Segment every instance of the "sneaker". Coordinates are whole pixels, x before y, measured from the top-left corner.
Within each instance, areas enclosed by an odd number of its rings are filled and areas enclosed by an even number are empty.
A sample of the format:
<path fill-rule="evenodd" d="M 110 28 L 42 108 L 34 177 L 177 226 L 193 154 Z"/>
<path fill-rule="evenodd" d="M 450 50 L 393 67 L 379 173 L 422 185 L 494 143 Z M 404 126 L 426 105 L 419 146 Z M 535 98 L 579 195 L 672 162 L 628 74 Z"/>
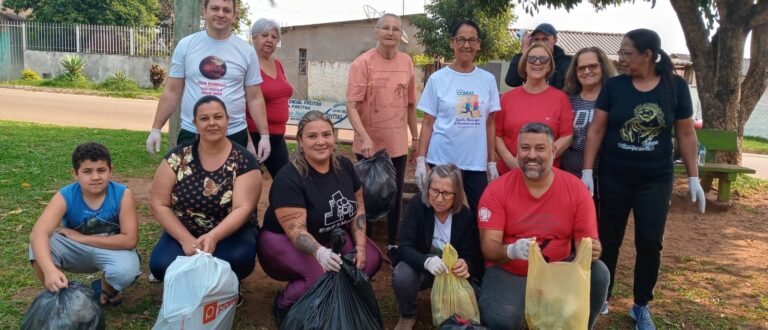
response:
<path fill-rule="evenodd" d="M 393 271 L 399 261 L 398 258 L 398 247 L 396 246 L 389 246 L 387 250 L 387 258 L 389 259 L 390 267 Z"/>
<path fill-rule="evenodd" d="M 608 302 L 606 301 L 600 311 L 600 315 L 607 315 L 609 312 Z"/>
<path fill-rule="evenodd" d="M 630 310 L 629 314 L 632 319 L 636 321 L 635 330 L 654 330 L 656 329 L 654 324 L 649 310 L 647 306 L 634 305 Z"/>

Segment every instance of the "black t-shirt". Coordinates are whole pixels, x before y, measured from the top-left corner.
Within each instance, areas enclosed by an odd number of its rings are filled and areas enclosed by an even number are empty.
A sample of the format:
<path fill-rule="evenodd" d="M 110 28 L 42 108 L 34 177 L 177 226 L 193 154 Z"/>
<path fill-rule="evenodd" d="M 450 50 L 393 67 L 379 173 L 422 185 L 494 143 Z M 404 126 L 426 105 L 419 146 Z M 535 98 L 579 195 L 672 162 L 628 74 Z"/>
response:
<path fill-rule="evenodd" d="M 270 205 L 266 211 L 264 218 L 263 229 L 278 233 L 284 232 L 275 215 L 274 208 L 289 207 L 305 208 L 307 213 L 307 230 L 319 243 L 324 245 L 329 244 L 332 230 L 350 223 L 356 214 L 358 207 L 355 194 L 361 187 L 361 183 L 354 170 L 352 162 L 345 157 L 337 156 L 340 168 L 335 171 L 332 169 L 326 173 L 320 173 L 309 166 L 307 177 L 302 177 L 292 164 L 285 165 L 276 175 L 270 190 L 269 199 Z"/>
<path fill-rule="evenodd" d="M 688 84 L 681 78 L 675 75 L 671 86 L 662 79 L 655 88 L 647 92 L 638 91 L 633 84 L 630 76 L 622 75 L 612 78 L 603 86 L 595 107 L 608 112 L 608 121 L 601 147 L 601 166 L 620 167 L 652 171 L 673 170 L 673 155 L 672 132 L 676 120 L 688 118 L 693 115 L 692 104 Z"/>

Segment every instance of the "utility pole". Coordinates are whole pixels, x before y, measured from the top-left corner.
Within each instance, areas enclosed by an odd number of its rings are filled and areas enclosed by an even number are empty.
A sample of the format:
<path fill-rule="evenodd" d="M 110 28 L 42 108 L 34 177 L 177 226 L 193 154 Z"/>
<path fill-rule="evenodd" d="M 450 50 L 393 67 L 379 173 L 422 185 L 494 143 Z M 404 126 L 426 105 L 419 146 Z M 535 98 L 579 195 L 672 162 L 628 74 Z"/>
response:
<path fill-rule="evenodd" d="M 200 31 L 201 13 L 201 1 L 197 0 L 174 0 L 173 40 L 174 39 L 173 45 L 174 49 L 181 39 L 190 34 Z M 169 148 L 175 146 L 180 130 L 180 109 L 177 108 L 170 119 L 169 124 Z"/>

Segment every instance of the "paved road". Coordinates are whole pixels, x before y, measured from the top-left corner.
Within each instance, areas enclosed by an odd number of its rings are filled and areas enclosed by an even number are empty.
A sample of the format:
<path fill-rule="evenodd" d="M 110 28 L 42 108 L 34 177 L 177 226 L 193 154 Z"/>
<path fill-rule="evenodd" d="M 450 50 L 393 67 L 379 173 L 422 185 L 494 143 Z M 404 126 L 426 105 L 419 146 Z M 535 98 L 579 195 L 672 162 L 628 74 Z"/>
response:
<path fill-rule="evenodd" d="M 0 88 L 0 120 L 24 121 L 67 126 L 120 129 L 147 131 L 151 125 L 158 101 L 114 98 L 94 96 L 30 91 Z M 743 165 L 757 170 L 756 176 L 768 180 L 768 155 L 743 153 Z M 339 134 L 341 139 L 352 139 L 351 131 L 343 131 Z M 287 135 L 295 134 L 295 127 L 289 125 Z M 166 126 L 163 131 L 168 131 Z"/>

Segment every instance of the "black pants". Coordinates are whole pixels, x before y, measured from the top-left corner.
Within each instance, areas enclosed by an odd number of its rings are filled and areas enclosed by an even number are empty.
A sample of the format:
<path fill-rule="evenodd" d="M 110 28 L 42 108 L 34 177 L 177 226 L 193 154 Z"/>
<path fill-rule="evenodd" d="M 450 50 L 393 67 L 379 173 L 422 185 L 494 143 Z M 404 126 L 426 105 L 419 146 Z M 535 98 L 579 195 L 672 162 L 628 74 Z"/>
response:
<path fill-rule="evenodd" d="M 280 169 L 289 162 L 289 158 L 287 146 L 283 135 L 276 135 L 270 134 L 270 139 L 271 152 L 269 157 L 263 163 L 273 179 Z M 258 149 L 258 144 L 261 138 L 260 134 L 257 132 L 250 132 L 254 147 Z"/>
<path fill-rule="evenodd" d="M 247 147 L 247 143 L 248 133 L 247 129 L 238 132 L 227 136 L 231 141 L 236 143 L 240 145 L 245 148 Z M 186 142 L 191 142 L 197 139 L 198 137 L 197 133 L 181 129 L 177 138 L 177 146 Z"/>
<path fill-rule="evenodd" d="M 664 231 L 672 189 L 673 175 L 672 168 L 654 173 L 645 173 L 610 167 L 602 162 L 599 179 L 600 191 L 600 216 L 598 222 L 600 240 L 603 248 L 601 259 L 610 270 L 609 298 L 614 284 L 615 272 L 620 248 L 623 240 L 629 212 L 633 211 L 635 226 L 635 241 L 636 253 L 633 291 L 635 304 L 646 305 L 653 297 L 653 291 L 658 276 Z"/>
<path fill-rule="evenodd" d="M 397 193 L 396 194 L 396 201 L 393 210 L 388 213 L 387 218 L 387 243 L 390 245 L 397 245 L 398 231 L 401 215 L 401 206 L 404 182 L 404 178 L 407 160 L 407 155 L 403 155 L 394 158 L 390 158 L 395 168 Z M 367 236 L 372 237 L 372 226 L 367 226 Z M 356 154 L 356 158 L 358 161 L 364 158 L 361 154 Z"/>

